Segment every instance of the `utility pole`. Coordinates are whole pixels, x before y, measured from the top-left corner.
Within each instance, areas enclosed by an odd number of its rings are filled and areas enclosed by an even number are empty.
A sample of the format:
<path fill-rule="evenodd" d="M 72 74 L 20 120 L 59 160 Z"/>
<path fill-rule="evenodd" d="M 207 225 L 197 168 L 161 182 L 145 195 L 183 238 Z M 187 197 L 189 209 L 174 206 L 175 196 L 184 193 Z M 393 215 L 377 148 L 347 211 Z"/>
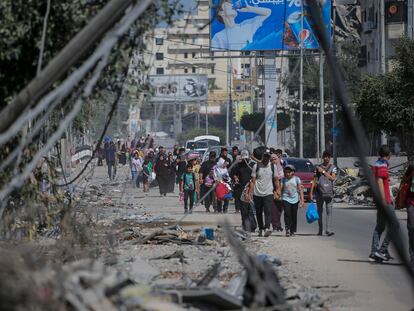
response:
<path fill-rule="evenodd" d="M 316 117 L 317 121 L 317 153 L 317 158 L 319 162 L 320 156 L 320 149 L 321 151 L 320 144 L 320 136 L 321 138 L 320 131 L 320 126 L 321 122 L 319 121 L 320 111 L 319 107 L 317 107 Z"/>
<path fill-rule="evenodd" d="M 407 21 L 407 34 L 408 38 L 412 40 L 413 38 L 413 17 L 414 19 L 413 13 L 414 15 L 413 8 L 413 4 L 414 0 L 408 0 L 407 7 L 407 12 L 408 16 Z"/>
<path fill-rule="evenodd" d="M 320 49 L 320 69 L 319 67 L 320 73 L 319 72 L 320 82 L 320 150 L 320 154 L 324 153 L 325 147 L 325 128 L 324 97 L 324 58 L 322 49 Z"/>
<path fill-rule="evenodd" d="M 205 119 L 206 135 L 208 135 L 208 102 L 206 99 L 205 104 Z"/>
<path fill-rule="evenodd" d="M 386 73 L 386 49 L 385 42 L 386 44 L 385 27 L 385 0 L 380 0 L 380 34 L 381 40 L 380 38 L 381 48 L 381 73 L 384 74 Z M 387 144 L 387 136 L 383 131 L 381 134 L 381 145 Z"/>
<path fill-rule="evenodd" d="M 299 157 L 303 158 L 303 81 L 303 40 L 300 40 L 300 83 L 299 87 L 300 97 L 299 118 Z M 301 34 L 303 31 L 303 26 L 304 28 L 303 22 L 304 10 L 303 5 L 303 1 L 301 1 Z"/>
<path fill-rule="evenodd" d="M 332 139 L 333 147 L 332 145 L 333 161 L 335 166 L 337 166 L 337 135 L 337 131 L 336 126 L 337 128 L 336 106 L 336 98 L 335 93 L 332 89 L 333 110 L 332 119 Z M 333 57 L 336 58 L 336 5 L 335 0 L 332 1 L 333 9 L 333 34 L 331 52 L 333 53 Z"/>
<path fill-rule="evenodd" d="M 227 58 L 227 83 L 228 97 L 228 101 L 226 107 L 226 146 L 229 146 L 230 144 L 230 119 L 229 121 L 230 114 L 231 94 L 231 72 L 232 70 L 231 65 L 229 59 L 231 58 Z M 230 56 L 229 53 L 231 52 L 228 52 L 227 55 Z"/>

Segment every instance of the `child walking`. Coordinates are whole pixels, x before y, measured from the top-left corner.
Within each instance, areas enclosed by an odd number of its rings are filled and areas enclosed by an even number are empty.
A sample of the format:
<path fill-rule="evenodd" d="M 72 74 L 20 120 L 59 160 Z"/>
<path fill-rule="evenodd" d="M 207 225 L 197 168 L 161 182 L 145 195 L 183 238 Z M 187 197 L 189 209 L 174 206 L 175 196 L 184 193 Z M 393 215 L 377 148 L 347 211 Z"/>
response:
<path fill-rule="evenodd" d="M 198 193 L 198 188 L 195 175 L 193 171 L 193 168 L 191 164 L 187 164 L 186 167 L 186 171 L 181 177 L 180 187 L 180 191 L 184 193 L 184 211 L 186 215 L 188 212 L 191 214 L 193 209 L 195 193 Z M 188 200 L 190 201 L 189 204 L 189 211 L 188 208 Z"/>
<path fill-rule="evenodd" d="M 149 192 L 149 179 L 152 173 L 151 169 L 149 164 L 150 164 L 149 160 L 147 158 L 144 160 L 143 167 L 143 191 L 145 192 Z"/>
<path fill-rule="evenodd" d="M 284 169 L 284 176 L 285 176 L 282 180 L 282 202 L 284 209 L 284 216 L 286 232 L 286 236 L 292 236 L 297 230 L 297 215 L 299 202 L 301 209 L 304 205 L 304 196 L 303 189 L 300 178 L 295 175 L 295 167 L 292 165 L 287 165 Z"/>

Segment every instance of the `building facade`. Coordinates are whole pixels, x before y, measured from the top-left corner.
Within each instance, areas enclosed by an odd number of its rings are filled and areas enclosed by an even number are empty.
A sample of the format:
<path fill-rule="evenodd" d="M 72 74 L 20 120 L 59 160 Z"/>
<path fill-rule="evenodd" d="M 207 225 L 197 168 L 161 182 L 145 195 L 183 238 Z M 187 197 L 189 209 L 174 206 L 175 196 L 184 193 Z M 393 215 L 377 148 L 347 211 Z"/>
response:
<path fill-rule="evenodd" d="M 407 36 L 412 38 L 413 30 L 413 13 L 412 6 L 413 0 L 360 0 L 362 29 L 361 30 L 361 45 L 360 64 L 364 71 L 372 74 L 377 73 L 386 72 L 392 69 L 392 60 L 395 55 L 395 44 L 402 36 Z"/>

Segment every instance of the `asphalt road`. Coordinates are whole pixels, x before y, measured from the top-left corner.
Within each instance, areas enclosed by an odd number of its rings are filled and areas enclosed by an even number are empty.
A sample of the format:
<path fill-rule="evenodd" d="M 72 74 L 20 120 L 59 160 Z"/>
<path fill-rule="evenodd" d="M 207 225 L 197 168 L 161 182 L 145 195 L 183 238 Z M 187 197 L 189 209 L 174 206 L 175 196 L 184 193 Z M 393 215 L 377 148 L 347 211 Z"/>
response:
<path fill-rule="evenodd" d="M 372 268 L 377 270 L 377 278 L 373 282 L 380 280 L 388 287 L 388 290 L 395 299 L 407 306 L 407 310 L 414 309 L 414 288 L 411 284 L 406 272 L 403 268 L 400 261 L 397 257 L 395 251 L 391 248 L 390 252 L 396 258 L 389 264 L 377 264 L 368 262 L 368 256 L 370 252 L 371 240 L 376 218 L 376 211 L 371 208 L 345 207 L 334 207 L 333 214 L 333 229 L 335 235 L 332 239 L 334 242 L 334 250 L 331 246 L 331 251 L 347 249 L 352 252 L 352 256 L 345 258 L 342 256 L 337 256 L 336 261 L 347 263 L 351 274 L 354 268 L 359 268 L 363 265 L 367 266 L 365 269 Z M 305 209 L 302 209 L 298 218 L 300 222 L 299 228 L 306 234 L 316 233 L 317 229 L 317 224 L 307 224 L 305 220 Z M 400 219 L 401 229 L 405 242 L 407 246 L 407 240 L 406 217 L 405 211 L 399 211 L 396 216 Z M 373 289 L 378 284 L 372 284 Z M 322 237 L 326 239 L 331 239 L 330 237 Z"/>

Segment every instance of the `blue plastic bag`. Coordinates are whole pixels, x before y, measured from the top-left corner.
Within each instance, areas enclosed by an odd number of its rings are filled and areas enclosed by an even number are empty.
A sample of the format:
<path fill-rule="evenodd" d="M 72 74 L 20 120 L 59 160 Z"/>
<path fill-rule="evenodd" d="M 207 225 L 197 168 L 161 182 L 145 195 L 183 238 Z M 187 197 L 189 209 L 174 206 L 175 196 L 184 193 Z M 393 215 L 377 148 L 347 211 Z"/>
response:
<path fill-rule="evenodd" d="M 316 206 L 314 202 L 310 202 L 312 203 L 309 203 L 306 214 L 306 219 L 308 223 L 312 223 L 318 220 L 319 218 L 319 217 Z"/>

